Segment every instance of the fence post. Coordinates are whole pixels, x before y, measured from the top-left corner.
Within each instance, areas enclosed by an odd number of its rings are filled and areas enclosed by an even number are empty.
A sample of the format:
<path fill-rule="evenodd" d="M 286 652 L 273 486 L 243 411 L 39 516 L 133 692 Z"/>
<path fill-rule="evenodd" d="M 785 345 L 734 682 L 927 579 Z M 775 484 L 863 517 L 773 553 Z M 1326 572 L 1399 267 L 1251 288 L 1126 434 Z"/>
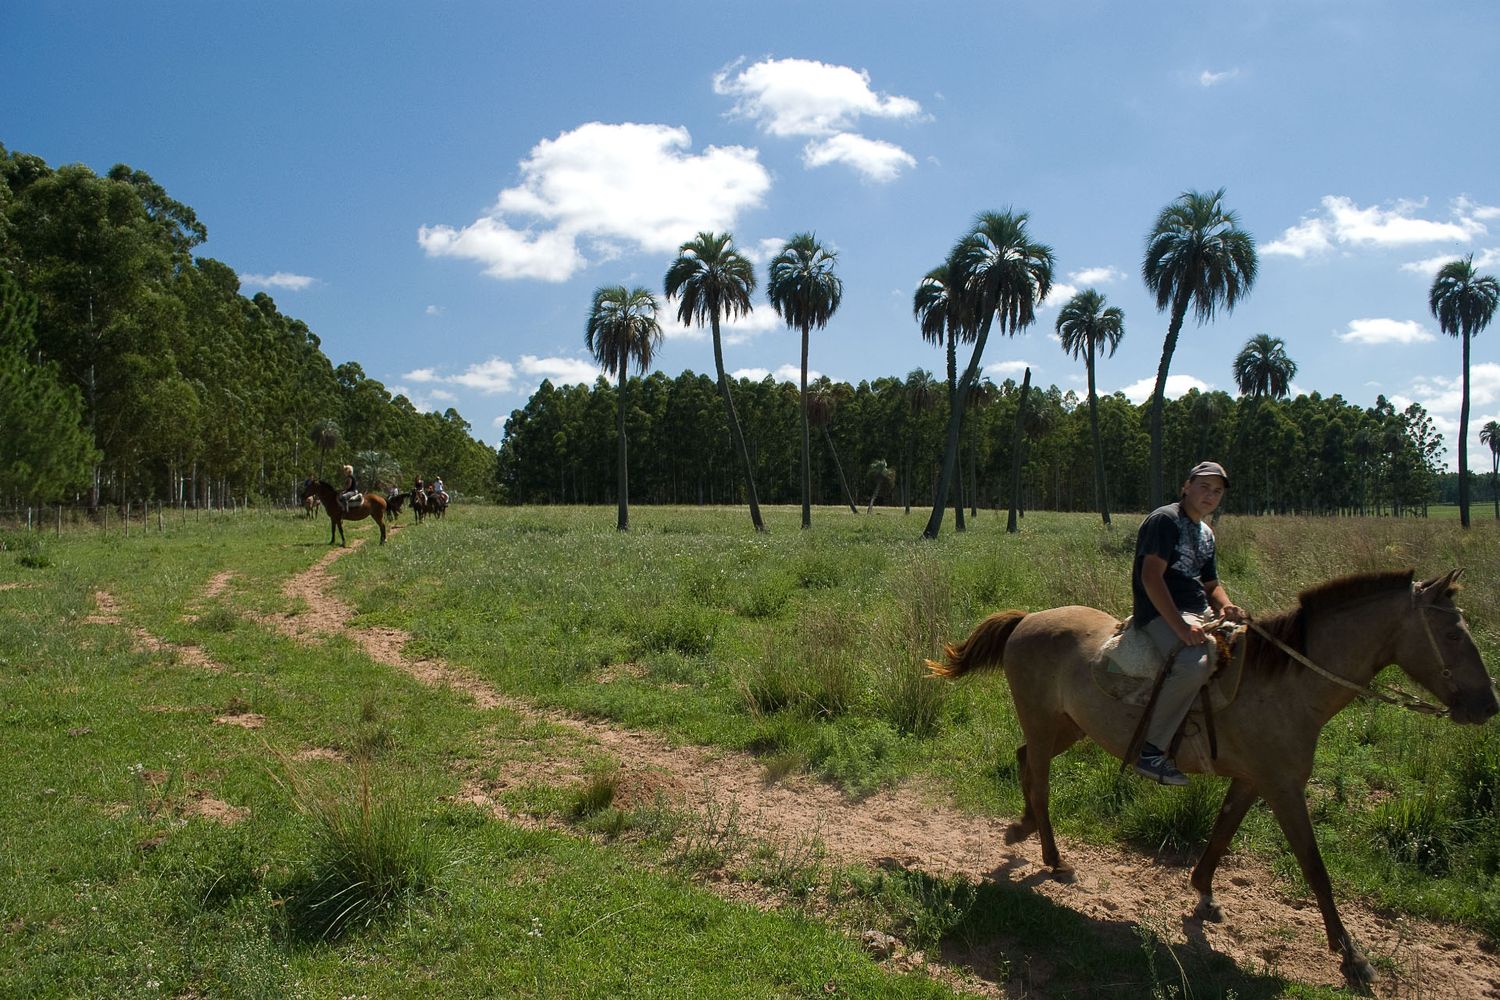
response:
<path fill-rule="evenodd" d="M 32 513 L 32 509 L 29 505 L 27 508 L 27 529 L 28 533 L 33 530 Z"/>
<path fill-rule="evenodd" d="M 60 538 L 62 527 L 63 512 L 61 503 L 59 503 L 57 509 L 57 518 L 56 535 Z"/>

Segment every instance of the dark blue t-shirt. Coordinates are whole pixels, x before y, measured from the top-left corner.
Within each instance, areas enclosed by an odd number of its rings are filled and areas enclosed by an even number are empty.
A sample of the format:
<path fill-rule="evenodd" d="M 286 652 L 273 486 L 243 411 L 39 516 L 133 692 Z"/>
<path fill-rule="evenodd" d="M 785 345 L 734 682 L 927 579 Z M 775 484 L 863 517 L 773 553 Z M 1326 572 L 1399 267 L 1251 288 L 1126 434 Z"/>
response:
<path fill-rule="evenodd" d="M 1209 607 L 1204 583 L 1218 580 L 1215 562 L 1215 541 L 1213 531 L 1206 522 L 1196 523 L 1182 511 L 1180 502 L 1173 502 L 1152 512 L 1142 523 L 1138 533 L 1132 574 L 1133 624 L 1140 627 L 1160 616 L 1141 582 L 1141 571 L 1146 555 L 1157 555 L 1167 563 L 1164 580 L 1174 604 L 1180 611 L 1198 613 L 1206 612 Z"/>

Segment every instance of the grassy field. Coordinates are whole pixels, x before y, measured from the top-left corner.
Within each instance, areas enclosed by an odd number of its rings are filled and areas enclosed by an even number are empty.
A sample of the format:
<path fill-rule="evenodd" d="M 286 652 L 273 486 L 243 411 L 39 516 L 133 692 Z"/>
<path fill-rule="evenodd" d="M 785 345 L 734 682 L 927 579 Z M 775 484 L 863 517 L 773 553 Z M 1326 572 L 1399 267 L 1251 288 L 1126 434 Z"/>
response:
<path fill-rule="evenodd" d="M 1102 947 L 1086 921 L 1025 893 L 793 858 L 752 856 L 729 865 L 759 903 L 731 902 L 705 884 L 727 867 L 711 826 L 661 807 L 612 805 L 608 761 L 520 711 L 489 710 L 375 663 L 347 637 L 308 646 L 264 624 L 268 617 L 301 613 L 280 588 L 325 552 L 326 521 L 250 512 L 164 522 L 162 531 L 4 534 L 0 563 L 0 921 L 0 994 L 19 996 L 648 996 L 652 997 L 949 996 L 963 986 L 873 961 L 857 937 L 871 926 L 932 949 L 1006 929 L 1061 964 L 1056 995 L 1090 996 L 1101 981 L 1162 989 L 1161 955 L 1149 939 Z M 613 509 L 455 509 L 447 522 L 403 530 L 384 548 L 369 544 L 331 568 L 358 627 L 389 626 L 414 636 L 408 652 L 440 657 L 525 703 L 759 757 L 770 775 L 804 770 L 857 796 L 903 781 L 929 782 L 970 811 L 1016 815 L 1015 724 L 1000 677 L 955 686 L 926 683 L 919 662 L 992 609 L 1082 603 L 1125 613 L 1135 517 L 1104 530 L 1093 517 L 1030 513 L 1017 537 L 1003 534 L 1003 515 L 982 513 L 969 532 L 919 544 L 920 517 L 817 510 L 813 532 L 799 532 L 795 509 L 769 510 L 770 535 L 754 536 L 742 511 L 633 508 L 630 534 L 615 533 Z M 1388 709 L 1353 706 L 1327 728 L 1309 797 L 1338 892 L 1500 936 L 1500 737 Z M 1220 528 L 1221 572 L 1239 603 L 1261 614 L 1290 605 L 1299 589 L 1345 572 L 1410 567 L 1430 576 L 1458 564 L 1470 571 L 1462 602 L 1487 661 L 1498 649 L 1500 529 L 1480 516 L 1467 534 L 1449 520 L 1225 519 Z M 1116 778 L 1116 761 L 1080 747 L 1054 787 L 1054 818 L 1065 836 L 1177 851 L 1199 845 L 1216 810 L 1220 784 L 1198 779 L 1186 795 Z M 464 774 L 566 753 L 591 780 L 529 784 L 504 803 L 513 813 L 552 821 L 551 829 L 506 822 L 458 797 Z M 1195 997 L 1324 996 L 1326 990 L 1222 967 L 1192 970 Z M 1296 872 L 1268 813 L 1254 810 L 1235 846 Z M 97 590 L 119 602 L 119 622 L 97 620 Z M 184 664 L 184 647 L 200 649 L 218 670 Z M 208 598 L 209 581 L 229 571 L 226 590 Z"/>

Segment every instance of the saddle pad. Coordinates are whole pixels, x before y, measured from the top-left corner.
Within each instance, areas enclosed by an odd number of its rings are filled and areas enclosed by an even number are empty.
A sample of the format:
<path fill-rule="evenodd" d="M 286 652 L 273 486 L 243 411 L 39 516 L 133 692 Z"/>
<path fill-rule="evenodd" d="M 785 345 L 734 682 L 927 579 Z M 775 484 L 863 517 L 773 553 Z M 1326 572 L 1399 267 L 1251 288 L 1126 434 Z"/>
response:
<path fill-rule="evenodd" d="M 1096 685 L 1109 696 L 1126 704 L 1143 708 L 1149 700 L 1152 688 L 1165 659 L 1147 635 L 1129 626 L 1129 619 L 1102 645 L 1091 667 L 1091 674 Z M 1225 708 L 1234 700 L 1242 677 L 1246 648 L 1244 627 L 1221 626 L 1213 632 L 1215 640 L 1210 650 L 1210 660 L 1213 670 L 1208 686 L 1211 704 L 1216 711 Z M 1199 711 L 1195 700 L 1194 714 Z"/>

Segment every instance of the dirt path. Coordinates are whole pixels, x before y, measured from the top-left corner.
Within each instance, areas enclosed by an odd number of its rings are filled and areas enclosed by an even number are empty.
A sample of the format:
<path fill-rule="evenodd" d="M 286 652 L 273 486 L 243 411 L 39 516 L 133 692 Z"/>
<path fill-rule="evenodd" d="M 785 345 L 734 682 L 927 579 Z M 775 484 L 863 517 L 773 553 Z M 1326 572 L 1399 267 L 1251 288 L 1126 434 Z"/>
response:
<path fill-rule="evenodd" d="M 1137 853 L 1064 842 L 1061 849 L 1079 871 L 1075 883 L 1058 883 L 1042 868 L 1034 839 L 1012 849 L 1003 845 L 1004 819 L 962 814 L 931 790 L 907 784 L 852 802 L 836 790 L 800 775 L 767 784 L 762 766 L 752 757 L 696 747 L 673 746 L 658 736 L 536 709 L 439 660 L 404 656 L 408 635 L 390 628 L 350 629 L 351 610 L 337 599 L 329 565 L 361 544 L 358 540 L 348 549 L 335 549 L 283 587 L 286 597 L 306 602 L 307 612 L 274 620 L 278 629 L 304 642 L 343 632 L 359 643 L 371 657 L 429 684 L 461 691 L 482 708 L 500 707 L 562 726 L 610 751 L 620 761 L 622 805 L 661 793 L 698 812 L 735 803 L 739 826 L 750 837 L 787 844 L 817 839 L 839 863 L 891 864 L 935 874 L 1014 883 L 1082 915 L 1110 924 L 1150 921 L 1177 948 L 1212 950 L 1250 971 L 1275 973 L 1296 981 L 1339 986 L 1338 962 L 1325 948 L 1321 919 L 1313 900 L 1296 896 L 1264 864 L 1234 853 L 1224 860 L 1216 879 L 1217 897 L 1228 915 L 1226 924 L 1207 924 L 1188 917 L 1196 900 L 1184 867 L 1159 864 Z M 1340 899 L 1344 921 L 1373 958 L 1388 958 L 1396 973 L 1384 972 L 1374 991 L 1382 997 L 1500 997 L 1500 958 L 1483 950 L 1473 932 L 1416 919 L 1383 917 L 1345 897 Z M 993 946 L 981 952 L 926 957 L 944 979 L 963 973 L 989 996 L 1020 996 L 1021 983 L 1005 980 Z M 499 811 L 498 797 L 507 787 L 536 778 L 535 773 L 470 783 L 465 796 Z M 1046 996 L 1046 962 L 1032 962 L 1023 988 L 1027 997 Z"/>

